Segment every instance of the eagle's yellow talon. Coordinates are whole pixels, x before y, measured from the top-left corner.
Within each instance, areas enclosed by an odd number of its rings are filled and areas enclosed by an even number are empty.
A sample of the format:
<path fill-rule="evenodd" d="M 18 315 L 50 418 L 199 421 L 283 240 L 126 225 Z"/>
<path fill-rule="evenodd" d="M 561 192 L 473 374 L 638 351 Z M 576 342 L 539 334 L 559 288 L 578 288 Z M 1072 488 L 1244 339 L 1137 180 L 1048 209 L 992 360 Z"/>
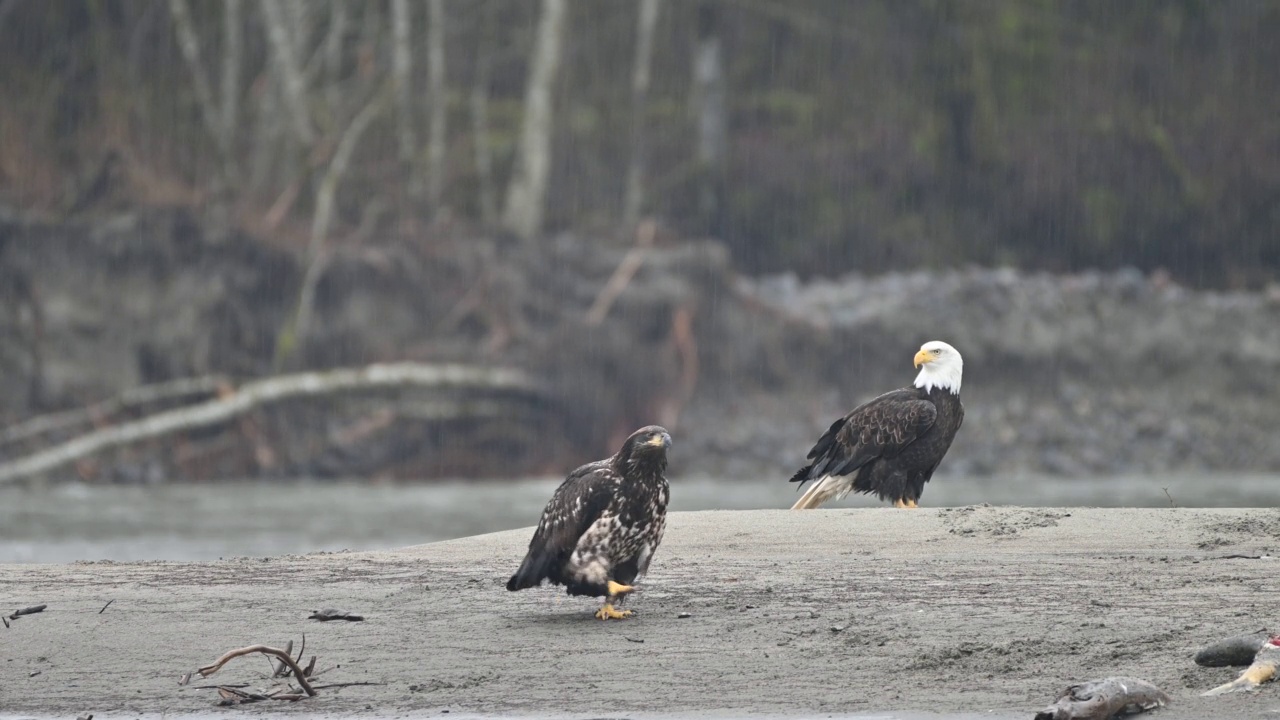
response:
<path fill-rule="evenodd" d="M 904 501 L 900 498 L 894 501 L 894 508 L 904 508 L 908 507 Z"/>
<path fill-rule="evenodd" d="M 636 587 L 629 585 L 624 585 L 611 581 L 607 581 L 607 589 L 610 596 L 617 596 L 627 594 L 634 591 Z"/>
<path fill-rule="evenodd" d="M 606 604 L 595 613 L 595 617 L 601 620 L 629 618 L 634 612 L 628 610 L 621 611 L 615 610 L 611 604 Z"/>
<path fill-rule="evenodd" d="M 914 509 L 918 508 L 917 502 L 913 498 L 906 501 L 905 507 L 910 509 Z"/>

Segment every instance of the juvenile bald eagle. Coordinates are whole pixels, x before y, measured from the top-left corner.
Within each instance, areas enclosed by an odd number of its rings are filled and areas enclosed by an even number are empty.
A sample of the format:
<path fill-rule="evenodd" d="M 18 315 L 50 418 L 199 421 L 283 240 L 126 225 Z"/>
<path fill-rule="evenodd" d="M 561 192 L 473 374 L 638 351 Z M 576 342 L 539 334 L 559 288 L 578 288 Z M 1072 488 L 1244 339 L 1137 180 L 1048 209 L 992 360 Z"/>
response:
<path fill-rule="evenodd" d="M 615 610 L 645 572 L 663 536 L 670 487 L 664 475 L 671 438 L 663 427 L 649 425 L 634 432 L 613 457 L 581 466 L 568 475 L 547 505 L 520 568 L 506 583 L 510 592 L 539 585 L 544 580 L 566 587 L 569 595 L 605 596 L 605 603 L 594 615 L 601 620 L 629 617 L 633 612 Z"/>
<path fill-rule="evenodd" d="M 962 356 L 946 342 L 933 341 L 924 344 L 914 357 L 914 364 L 920 371 L 913 386 L 888 392 L 865 403 L 832 424 L 806 456 L 811 462 L 792 476 L 791 482 L 815 481 L 791 509 L 814 509 L 831 499 L 842 499 L 852 491 L 877 494 L 881 500 L 893 500 L 895 507 L 915 508 L 924 488 L 948 450 L 963 420 L 964 410 L 959 398 L 963 365 Z"/>

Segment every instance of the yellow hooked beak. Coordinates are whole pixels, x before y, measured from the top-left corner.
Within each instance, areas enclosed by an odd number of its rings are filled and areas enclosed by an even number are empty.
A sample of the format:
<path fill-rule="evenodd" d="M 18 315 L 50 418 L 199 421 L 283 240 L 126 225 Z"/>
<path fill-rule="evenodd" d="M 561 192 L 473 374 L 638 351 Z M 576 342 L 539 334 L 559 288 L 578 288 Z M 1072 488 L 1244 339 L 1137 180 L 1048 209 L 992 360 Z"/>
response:
<path fill-rule="evenodd" d="M 915 354 L 914 359 L 914 367 L 918 368 L 922 365 L 933 361 L 935 356 L 933 352 L 922 349 Z"/>

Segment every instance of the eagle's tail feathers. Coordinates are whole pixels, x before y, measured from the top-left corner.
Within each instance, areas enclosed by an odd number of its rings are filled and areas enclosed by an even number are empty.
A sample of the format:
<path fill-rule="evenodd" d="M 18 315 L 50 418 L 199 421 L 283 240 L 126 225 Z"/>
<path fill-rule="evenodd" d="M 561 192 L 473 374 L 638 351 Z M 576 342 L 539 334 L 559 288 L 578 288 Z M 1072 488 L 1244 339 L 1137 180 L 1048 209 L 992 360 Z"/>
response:
<path fill-rule="evenodd" d="M 506 586 L 509 591 L 514 591 L 537 586 L 547 577 L 550 563 L 552 559 L 548 554 L 537 550 L 531 549 L 518 570 L 509 579 Z"/>
<path fill-rule="evenodd" d="M 849 494 L 853 488 L 855 475 L 838 476 L 826 475 L 808 489 L 792 507 L 793 510 L 810 509 L 815 509 L 831 499 L 840 500 Z"/>
<path fill-rule="evenodd" d="M 790 478 L 789 482 L 793 482 L 804 483 L 811 479 L 811 471 L 814 465 L 807 465 L 798 471 Z"/>

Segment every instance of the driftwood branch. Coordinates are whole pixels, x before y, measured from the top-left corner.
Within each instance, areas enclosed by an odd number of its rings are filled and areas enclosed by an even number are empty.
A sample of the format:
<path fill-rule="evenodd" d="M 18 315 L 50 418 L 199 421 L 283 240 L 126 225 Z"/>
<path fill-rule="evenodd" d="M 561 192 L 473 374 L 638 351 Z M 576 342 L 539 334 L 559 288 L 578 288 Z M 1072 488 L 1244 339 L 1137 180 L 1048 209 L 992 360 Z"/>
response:
<path fill-rule="evenodd" d="M 239 416 L 259 406 L 295 397 L 319 396 L 349 390 L 404 386 L 416 386 L 436 388 L 480 388 L 536 394 L 540 391 L 529 377 L 517 370 L 450 364 L 438 365 L 400 363 L 282 375 L 247 383 L 231 394 L 191 406 L 159 413 L 134 421 L 94 431 L 29 456 L 0 465 L 0 485 L 56 468 L 101 451 L 173 433 L 222 423 Z"/>
<path fill-rule="evenodd" d="M 15 620 L 22 616 L 34 614 L 42 612 L 48 607 L 45 603 L 40 605 L 28 607 L 17 610 L 8 616 L 7 619 L 11 620 Z"/>
<path fill-rule="evenodd" d="M 223 655 L 211 664 L 196 670 L 203 677 L 208 677 L 217 672 L 221 667 L 234 658 L 255 653 L 261 653 L 273 656 L 288 665 L 298 683 L 308 696 L 315 696 L 316 692 L 303 672 L 290 655 L 283 650 L 263 645 L 255 645 L 229 651 Z"/>

